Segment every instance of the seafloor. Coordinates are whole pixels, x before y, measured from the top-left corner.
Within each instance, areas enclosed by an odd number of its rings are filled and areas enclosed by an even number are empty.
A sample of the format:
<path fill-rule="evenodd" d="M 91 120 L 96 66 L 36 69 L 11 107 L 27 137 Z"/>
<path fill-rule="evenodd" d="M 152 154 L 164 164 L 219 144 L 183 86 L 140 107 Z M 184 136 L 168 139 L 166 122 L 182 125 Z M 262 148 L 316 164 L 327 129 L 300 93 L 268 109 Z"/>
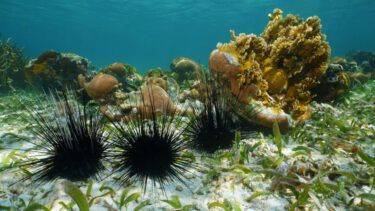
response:
<path fill-rule="evenodd" d="M 29 114 L 24 106 L 34 107 L 32 99 L 42 99 L 41 105 L 45 103 L 39 92 L 27 92 L 21 91 L 0 97 L 0 173 L 0 210 L 78 210 L 78 205 L 85 199 L 92 210 L 295 210 L 375 210 L 375 179 L 374 175 L 375 163 L 374 143 L 375 139 L 375 81 L 371 80 L 364 84 L 358 85 L 336 100 L 334 104 L 312 103 L 312 117 L 302 126 L 297 127 L 281 137 L 281 153 L 275 143 L 280 140 L 278 135 L 250 132 L 240 141 L 239 148 L 246 149 L 246 157 L 235 158 L 237 148 L 217 152 L 212 156 L 194 152 L 196 159 L 197 169 L 188 173 L 187 185 L 168 183 L 165 187 L 165 195 L 157 188 L 148 187 L 144 193 L 139 183 L 120 186 L 112 181 L 114 176 L 108 177 L 99 182 L 89 181 L 75 184 L 83 194 L 68 192 L 66 186 L 72 184 L 62 180 L 36 187 L 25 186 L 22 182 L 14 183 L 28 173 L 27 169 L 15 169 L 10 167 L 12 163 L 31 157 L 33 146 L 27 140 L 35 139 L 30 130 L 35 126 L 24 121 Z M 21 98 L 23 105 L 18 102 Z"/>

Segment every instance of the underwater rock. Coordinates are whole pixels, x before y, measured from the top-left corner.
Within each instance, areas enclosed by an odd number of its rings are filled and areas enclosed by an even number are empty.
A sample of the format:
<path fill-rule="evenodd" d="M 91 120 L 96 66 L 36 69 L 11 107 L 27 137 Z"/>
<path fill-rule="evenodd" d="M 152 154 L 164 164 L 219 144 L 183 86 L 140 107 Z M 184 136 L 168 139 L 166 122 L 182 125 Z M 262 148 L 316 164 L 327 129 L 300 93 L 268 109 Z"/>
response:
<path fill-rule="evenodd" d="M 0 37 L 0 89 L 9 89 L 15 90 L 15 87 L 25 87 L 25 71 L 24 66 L 26 65 L 28 58 L 23 55 L 23 50 L 10 42 L 10 39 L 3 41 L 1 39 L 1 34 Z"/>
<path fill-rule="evenodd" d="M 172 71 L 172 72 L 177 74 L 177 81 L 180 82 L 184 81 L 185 80 L 195 79 L 196 74 L 201 71 L 201 68 L 199 64 L 193 60 L 188 58 L 182 57 L 177 57 L 171 62 L 170 67 Z"/>
<path fill-rule="evenodd" d="M 77 79 L 78 75 L 81 74 L 86 75 L 90 69 L 94 69 L 94 65 L 93 67 L 88 60 L 75 54 L 69 53 L 61 53 L 51 50 L 49 50 L 40 55 L 37 59 L 30 60 L 26 66 L 26 77 L 29 83 L 34 86 L 45 88 L 62 88 L 67 87 L 74 88 L 78 88 L 79 86 Z"/>
<path fill-rule="evenodd" d="M 268 124 L 269 120 L 277 120 L 280 126 L 284 128 L 294 127 L 295 124 L 302 123 L 299 118 L 303 117 L 308 110 L 310 101 L 315 97 L 311 91 L 318 83 L 319 78 L 326 71 L 330 50 L 328 43 L 324 41 L 326 37 L 321 31 L 320 19 L 316 16 L 310 17 L 305 21 L 296 15 L 288 15 L 283 18 L 281 10 L 275 9 L 273 13 L 269 15 L 270 19 L 269 23 L 259 38 L 253 34 L 247 35 L 242 33 L 237 36 L 231 31 L 233 41 L 226 44 L 218 43 L 217 49 L 212 52 L 210 56 L 209 63 L 210 71 L 222 86 L 229 88 L 238 99 L 238 101 L 247 104 L 258 102 L 260 107 L 261 113 L 258 117 L 264 119 L 249 119 L 255 122 L 269 127 L 273 124 Z"/>
<path fill-rule="evenodd" d="M 327 102 L 331 101 L 335 99 L 340 95 L 346 92 L 350 85 L 350 80 L 348 75 L 344 72 L 344 68 L 339 64 L 329 64 L 327 69 L 325 73 L 320 77 L 319 81 L 320 83 L 313 89 L 312 93 L 316 95 L 315 100 L 319 102 Z"/>

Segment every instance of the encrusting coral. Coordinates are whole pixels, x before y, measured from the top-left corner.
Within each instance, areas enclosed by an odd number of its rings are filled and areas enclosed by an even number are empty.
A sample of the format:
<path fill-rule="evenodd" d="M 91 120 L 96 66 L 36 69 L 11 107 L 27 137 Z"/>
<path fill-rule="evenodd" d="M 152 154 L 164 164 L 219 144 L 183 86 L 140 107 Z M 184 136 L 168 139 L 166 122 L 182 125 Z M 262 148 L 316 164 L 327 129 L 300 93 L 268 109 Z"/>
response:
<path fill-rule="evenodd" d="M 316 16 L 310 17 L 305 21 L 297 15 L 288 15 L 284 18 L 280 9 L 275 9 L 273 13 L 269 15 L 270 21 L 260 37 L 253 34 L 247 35 L 243 33 L 236 36 L 234 31 L 231 31 L 233 41 L 226 44 L 218 43 L 217 49 L 211 53 L 209 63 L 211 72 L 220 84 L 229 87 L 234 95 L 236 95 L 239 101 L 245 103 L 249 103 L 253 100 L 261 104 L 265 111 L 266 107 L 269 111 L 259 113 L 269 117 L 279 117 L 286 115 L 279 123 L 286 122 L 287 125 L 282 127 L 287 128 L 292 126 L 292 122 L 296 123 L 308 111 L 309 103 L 315 96 L 310 92 L 318 83 L 319 78 L 326 71 L 328 60 L 330 56 L 330 48 L 328 44 L 325 40 L 326 36 L 321 33 L 321 28 L 320 19 Z M 253 119 L 253 121 L 263 124 L 261 119 Z"/>

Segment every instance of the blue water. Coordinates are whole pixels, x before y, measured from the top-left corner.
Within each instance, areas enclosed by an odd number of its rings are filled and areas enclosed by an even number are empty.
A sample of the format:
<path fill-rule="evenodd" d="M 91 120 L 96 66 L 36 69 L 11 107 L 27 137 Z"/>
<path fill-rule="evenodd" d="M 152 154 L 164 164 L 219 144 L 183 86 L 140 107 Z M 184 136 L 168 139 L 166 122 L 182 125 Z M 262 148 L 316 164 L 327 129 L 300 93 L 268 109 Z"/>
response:
<path fill-rule="evenodd" d="M 176 57 L 182 56 L 191 58 L 207 66 L 209 53 L 216 47 L 217 42 L 228 42 L 231 38 L 228 30 L 233 29 L 237 32 L 261 34 L 268 21 L 267 13 L 272 13 L 274 8 L 280 8 L 286 13 L 300 14 L 303 19 L 317 14 L 322 20 L 323 28 L 332 49 L 332 55 L 344 56 L 348 50 L 355 49 L 375 51 L 375 0 L 218 0 L 141 0 L 135 1 L 123 0 L 0 0 L 0 31 L 3 39 L 9 37 L 20 46 L 24 47 L 24 53 L 32 58 L 51 48 L 60 52 L 73 52 L 87 58 L 98 68 L 114 62 L 123 62 L 131 64 L 143 72 L 154 67 L 168 68 L 171 61 Z"/>

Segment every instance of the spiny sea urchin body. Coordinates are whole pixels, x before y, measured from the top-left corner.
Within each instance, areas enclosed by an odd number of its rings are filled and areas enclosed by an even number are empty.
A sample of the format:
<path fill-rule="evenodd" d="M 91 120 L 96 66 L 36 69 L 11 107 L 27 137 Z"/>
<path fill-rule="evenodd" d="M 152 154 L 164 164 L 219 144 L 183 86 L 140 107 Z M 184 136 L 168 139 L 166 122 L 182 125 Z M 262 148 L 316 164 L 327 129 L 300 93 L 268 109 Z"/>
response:
<path fill-rule="evenodd" d="M 151 179 L 154 187 L 158 184 L 164 193 L 164 185 L 169 182 L 178 181 L 184 183 L 185 174 L 191 165 L 191 159 L 184 152 L 187 146 L 186 140 L 182 139 L 181 132 L 176 129 L 177 125 L 181 124 L 181 118 L 170 114 L 156 115 L 155 107 L 151 106 L 151 118 L 142 118 L 142 113 L 134 120 L 125 125 L 120 122 L 112 122 L 117 131 L 115 140 L 113 142 L 113 147 L 121 149 L 113 154 L 113 160 L 117 161 L 113 171 L 120 173 L 120 178 L 119 182 L 124 183 L 131 181 L 140 181 L 145 191 L 147 183 Z M 173 107 L 167 103 L 163 104 L 168 108 Z M 149 100 L 154 103 L 154 98 Z"/>
<path fill-rule="evenodd" d="M 100 121 L 101 115 L 96 111 L 87 111 L 86 107 L 82 107 L 77 104 L 73 104 L 72 100 L 68 98 L 66 92 L 63 98 L 58 97 L 56 98 L 52 93 L 51 96 L 55 110 L 49 118 L 47 113 L 34 112 L 30 110 L 33 121 L 37 126 L 33 132 L 43 142 L 40 144 L 36 144 L 42 158 L 39 158 L 23 163 L 23 166 L 30 167 L 31 173 L 23 179 L 31 178 L 34 182 L 38 182 L 42 183 L 61 178 L 73 181 L 84 180 L 90 178 L 97 178 L 100 172 L 105 169 L 104 165 L 107 155 L 108 144 L 107 143 L 108 135 L 104 133 L 104 124 Z"/>
<path fill-rule="evenodd" d="M 193 110 L 192 115 L 190 115 L 189 122 L 185 132 L 185 135 L 190 138 L 191 147 L 204 152 L 212 153 L 220 149 L 229 149 L 233 144 L 235 135 L 234 124 L 232 117 L 233 114 L 229 108 L 221 92 L 218 88 L 210 86 L 206 87 L 210 87 L 205 90 L 206 99 L 204 100 L 202 108 L 196 106 L 192 106 Z"/>
<path fill-rule="evenodd" d="M 234 142 L 236 130 L 244 130 L 243 126 L 239 126 L 242 120 L 236 113 L 240 110 L 242 105 L 237 99 L 241 96 L 242 90 L 239 91 L 238 96 L 220 88 L 210 75 L 203 75 L 199 79 L 202 87 L 204 87 L 201 91 L 201 96 L 205 96 L 201 99 L 202 103 L 201 106 L 197 105 L 192 105 L 192 111 L 184 134 L 190 139 L 190 146 L 196 150 L 211 153 L 221 149 L 227 149 L 231 148 Z M 254 106 L 254 109 L 249 109 L 248 115 L 256 115 L 257 112 Z M 236 117 L 238 120 L 234 121 Z"/>

